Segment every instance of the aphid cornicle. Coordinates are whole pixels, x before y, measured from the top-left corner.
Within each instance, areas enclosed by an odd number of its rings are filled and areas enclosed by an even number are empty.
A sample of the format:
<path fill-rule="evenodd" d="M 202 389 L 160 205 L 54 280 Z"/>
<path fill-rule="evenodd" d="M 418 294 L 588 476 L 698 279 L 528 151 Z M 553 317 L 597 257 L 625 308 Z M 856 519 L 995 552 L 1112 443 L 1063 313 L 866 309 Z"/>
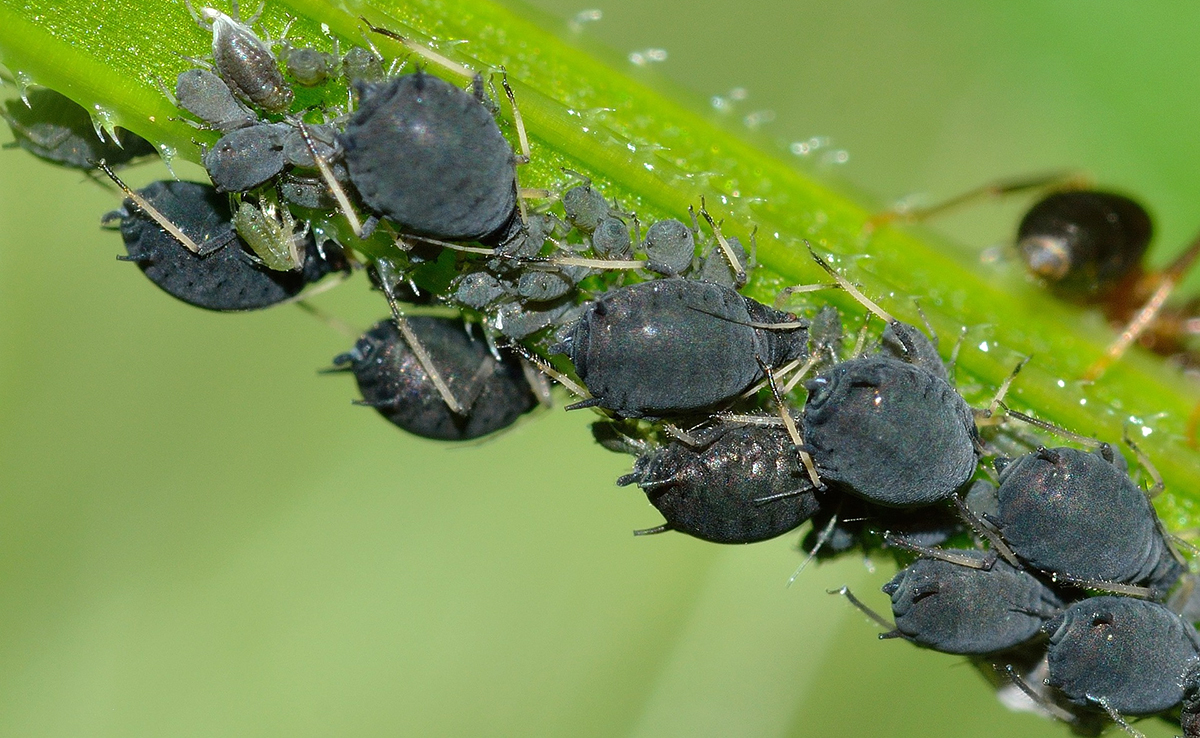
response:
<path fill-rule="evenodd" d="M 213 33 L 212 47 L 213 63 L 217 73 L 235 95 L 257 107 L 272 113 L 286 112 L 294 99 L 294 93 L 283 77 L 276 59 L 267 45 L 250 28 L 258 14 L 247 23 L 243 23 L 211 7 L 205 7 L 197 14 L 188 1 L 187 8 L 199 25 Z"/>
<path fill-rule="evenodd" d="M 1039 450 L 1013 459 L 1000 458 L 994 462 L 999 475 L 998 512 L 992 520 L 1013 552 L 1030 567 L 1090 583 L 1116 583 L 1144 586 L 1165 594 L 1182 571 L 1161 533 L 1153 507 L 1142 490 L 1130 478 L 1119 456 L 1106 446 L 1093 453 L 1066 447 Z"/>
<path fill-rule="evenodd" d="M 1049 669 L 1048 683 L 1076 705 L 1103 709 L 1125 715 L 1147 715 L 1173 709 L 1184 697 L 1184 684 L 1187 673 L 1200 661 L 1200 638 L 1193 627 L 1163 605 L 1139 599 L 1106 595 L 1085 599 L 1072 605 L 1044 626 L 1050 638 L 1047 654 Z"/>
<path fill-rule="evenodd" d="M 1044 623 L 1058 613 L 1063 605 L 1062 598 L 1035 577 L 1000 560 L 996 560 L 987 568 L 974 568 L 935 558 L 920 558 L 902 570 L 882 588 L 891 597 L 897 635 L 921 646 L 952 654 L 989 654 L 1013 648 L 1038 636 Z M 988 554 L 975 550 L 953 550 L 948 553 L 983 563 Z"/>
<path fill-rule="evenodd" d="M 407 232 L 447 241 L 497 240 L 506 234 L 517 215 L 515 156 L 488 108 L 478 98 L 438 78 L 420 71 L 379 84 L 355 83 L 361 102 L 340 139 L 351 181 L 368 207 L 391 219 Z"/>
<path fill-rule="evenodd" d="M 116 142 L 109 137 L 101 138 L 88 112 L 69 98 L 49 89 L 35 89 L 27 92 L 28 108 L 21 99 L 6 100 L 1 114 L 12 130 L 15 141 L 5 146 L 17 146 L 42 159 L 64 166 L 88 170 L 94 169 L 96 161 L 105 160 L 114 168 L 124 165 L 137 158 L 157 154 L 155 147 L 144 139 L 122 128 L 116 128 Z"/>
<path fill-rule="evenodd" d="M 346 266 L 342 253 L 331 245 L 322 253 L 309 235 L 302 246 L 303 267 L 296 271 L 273 271 L 255 262 L 233 228 L 227 197 L 220 195 L 210 186 L 193 182 L 162 181 L 151 184 L 137 193 L 202 248 L 195 254 L 128 199 L 120 209 L 105 216 L 105 223 L 118 221 L 128 254 L 123 260 L 132 261 L 159 287 L 180 300 L 201 308 L 219 311 L 242 311 L 266 307 L 297 296 L 306 285 Z"/>
<path fill-rule="evenodd" d="M 730 400 L 763 377 L 762 365 L 775 366 L 807 355 L 807 322 L 761 304 L 721 285 L 677 278 L 653 280 L 612 290 L 598 297 L 565 332 L 562 342 L 550 350 L 567 355 L 592 397 L 574 407 L 600 406 L 624 417 L 659 417 L 705 411 Z M 755 326 L 788 322 L 792 327 L 776 329 Z"/>
<path fill-rule="evenodd" d="M 780 426 L 720 425 L 700 436 L 696 448 L 678 440 L 638 457 L 632 473 L 619 478 L 617 485 L 638 484 L 665 519 L 667 524 L 652 531 L 673 530 L 715 543 L 751 543 L 776 537 L 799 527 L 821 506 L 789 435 Z"/>
<path fill-rule="evenodd" d="M 333 363 L 354 373 L 365 403 L 373 407 L 390 422 L 415 435 L 440 440 L 465 440 L 479 437 L 507 427 L 535 405 L 535 397 L 516 357 L 507 353 L 500 362 L 494 358 L 484 340 L 470 338 L 461 319 L 419 316 L 406 319 L 412 331 L 424 346 L 434 364 L 446 379 L 451 391 L 467 410 L 462 416 L 452 412 L 416 356 L 402 337 L 393 319 L 379 322 L 359 339 L 352 350 L 336 357 Z"/>

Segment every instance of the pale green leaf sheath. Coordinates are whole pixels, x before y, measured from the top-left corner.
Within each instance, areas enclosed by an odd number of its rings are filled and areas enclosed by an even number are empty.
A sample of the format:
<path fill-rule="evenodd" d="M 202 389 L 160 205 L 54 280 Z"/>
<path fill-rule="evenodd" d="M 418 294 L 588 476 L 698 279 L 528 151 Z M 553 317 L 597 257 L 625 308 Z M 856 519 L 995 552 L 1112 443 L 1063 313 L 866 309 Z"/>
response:
<path fill-rule="evenodd" d="M 964 325 L 969 331 L 957 364 L 957 381 L 968 401 L 982 406 L 1022 357 L 1034 357 L 1016 380 L 1013 406 L 1081 433 L 1116 442 L 1129 423 L 1165 479 L 1168 490 L 1156 503 L 1170 530 L 1196 525 L 1194 481 L 1200 468 L 1200 456 L 1185 444 L 1186 419 L 1197 398 L 1165 363 L 1134 351 L 1092 386 L 1078 380 L 1113 338 L 1079 311 L 1021 283 L 999 282 L 981 264 L 964 262 L 908 229 L 888 227 L 866 236 L 863 226 L 871 211 L 828 189 L 772 154 L 757 149 L 608 68 L 509 11 L 479 0 L 347 0 L 338 4 L 312 0 L 270 0 L 257 27 L 274 37 L 290 22 L 288 40 L 329 51 L 336 36 L 343 49 L 365 42 L 363 17 L 423 43 L 480 72 L 506 67 L 531 138 L 533 161 L 519 171 L 523 187 L 558 188 L 565 180 L 561 167 L 580 172 L 646 222 L 663 217 L 683 218 L 703 198 L 727 234 L 745 240 L 757 226 L 759 268 L 746 291 L 768 303 L 782 286 L 823 281 L 802 243 L 834 255 L 837 267 L 901 319 L 918 320 L 913 297 L 942 337 L 944 353 Z M 199 159 L 198 143 L 212 143 L 217 136 L 184 123 L 162 88 L 209 51 L 212 36 L 195 23 L 182 2 L 63 0 L 0 0 L 0 59 L 20 81 L 57 89 L 88 108 L 102 126 L 120 125 L 153 141 L 167 158 Z M 334 85 L 298 89 L 295 109 L 346 104 L 346 89 Z M 829 290 L 795 303 L 799 309 L 828 299 L 855 316 L 864 311 L 846 295 Z M 387 58 L 406 56 L 400 44 L 374 35 L 370 38 Z M 386 253 L 389 243 L 377 239 L 359 249 L 369 256 Z M 511 112 L 502 105 L 506 133 L 512 135 Z"/>

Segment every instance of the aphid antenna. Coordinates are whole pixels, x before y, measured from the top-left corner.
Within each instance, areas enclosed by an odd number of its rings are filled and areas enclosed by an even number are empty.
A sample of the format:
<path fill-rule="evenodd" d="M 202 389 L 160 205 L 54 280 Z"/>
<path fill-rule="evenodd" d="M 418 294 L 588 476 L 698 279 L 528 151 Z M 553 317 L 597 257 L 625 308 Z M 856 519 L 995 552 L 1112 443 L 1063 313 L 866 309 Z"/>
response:
<path fill-rule="evenodd" d="M 434 245 L 453 250 L 468 253 L 472 253 L 503 258 L 511 258 L 499 253 L 495 249 L 480 247 L 473 247 L 412 234 L 402 234 L 397 236 L 397 246 L 406 251 L 405 242 L 412 241 Z"/>
<path fill-rule="evenodd" d="M 503 346 L 517 353 L 543 373 L 558 382 L 574 395 L 586 401 L 593 398 L 586 389 L 566 375 L 556 369 L 546 361 L 516 341 L 507 341 Z"/>
<path fill-rule="evenodd" d="M 1136 459 L 1150 477 L 1152 484 L 1145 492 L 1148 498 L 1152 499 L 1162 492 L 1165 487 L 1165 483 L 1161 474 L 1148 456 L 1133 439 L 1129 432 L 1129 424 L 1127 420 L 1122 429 L 1122 440 L 1131 450 L 1134 454 Z"/>
<path fill-rule="evenodd" d="M 389 260 L 381 259 L 376 261 L 381 285 L 393 316 L 393 320 L 404 339 L 451 412 L 460 416 L 466 415 L 467 409 L 455 396 L 433 361 L 426 348 L 412 330 L 408 321 L 401 310 L 393 289 L 394 277 L 398 276 L 394 270 L 394 266 Z"/>
<path fill-rule="evenodd" d="M 810 242 L 806 238 L 804 242 L 813 260 L 836 281 L 838 285 L 872 313 L 876 315 L 889 325 L 898 322 L 893 316 L 867 297 L 854 285 L 837 271 L 815 252 Z"/>
<path fill-rule="evenodd" d="M 998 388 L 996 393 L 983 412 L 983 418 L 991 418 L 997 409 L 1003 406 L 1003 401 L 1011 385 L 1025 365 L 1032 359 L 1032 356 L 1027 356 L 1018 362 L 1012 371 Z"/>
<path fill-rule="evenodd" d="M 179 228 L 144 198 L 125 184 L 107 164 L 104 160 L 90 162 L 102 171 L 116 184 L 135 206 L 153 220 L 184 247 L 196 255 L 203 256 L 213 252 L 224 246 L 226 242 L 222 242 L 215 247 L 205 250 Z"/>
<path fill-rule="evenodd" d="M 890 621 L 868 606 L 852 593 L 848 586 L 844 586 L 833 590 L 827 590 L 827 593 L 833 595 L 842 595 L 854 606 L 873 621 L 885 629 L 887 632 L 881 634 L 880 638 L 897 637 L 899 634 L 894 624 Z"/>
<path fill-rule="evenodd" d="M 878 228 L 896 222 L 911 223 L 925 221 L 980 200 L 997 198 L 1033 190 L 1052 189 L 1072 190 L 1086 188 L 1091 180 L 1077 172 L 1060 171 L 994 181 L 966 191 L 930 206 L 915 208 L 895 207 L 871 217 L 863 224 L 863 233 L 868 235 Z"/>
<path fill-rule="evenodd" d="M 648 262 L 644 260 L 612 260 L 578 257 L 518 257 L 495 254 L 503 258 L 508 258 L 520 263 L 533 264 L 539 263 L 553 265 L 577 266 L 608 270 L 636 270 L 645 268 Z"/>
<path fill-rule="evenodd" d="M 1068 711 L 1047 700 L 1044 695 L 1039 693 L 1018 673 L 1012 664 L 1005 664 L 1002 668 L 998 664 L 993 667 L 1003 671 L 1017 688 L 1037 706 L 1053 717 L 1069 724 L 1074 724 L 1078 722 L 1077 717 Z"/>
<path fill-rule="evenodd" d="M 787 331 L 807 328 L 809 324 L 807 321 L 788 321 L 773 323 L 750 321 L 743 321 L 732 317 L 726 316 L 697 307 L 688 305 L 688 309 L 707 315 L 720 320 L 738 325 L 746 326 L 758 329 Z"/>
<path fill-rule="evenodd" d="M 1100 707 L 1107 713 L 1110 719 L 1130 735 L 1134 738 L 1145 738 L 1144 734 L 1132 727 L 1128 722 L 1109 702 L 1107 698 L 1094 696 L 1087 693 L 1086 698 Z"/>
<path fill-rule="evenodd" d="M 452 60 L 429 47 L 420 44 L 407 37 L 383 27 L 376 26 L 361 15 L 360 18 L 370 31 L 394 40 L 398 42 L 410 51 L 453 74 L 472 81 L 477 76 L 477 72 L 459 63 Z"/>
<path fill-rule="evenodd" d="M 787 302 L 789 297 L 795 294 L 808 293 L 832 289 L 841 289 L 841 285 L 836 282 L 832 283 L 818 283 L 785 287 L 777 295 L 773 304 L 776 309 L 782 309 Z"/>
<path fill-rule="evenodd" d="M 1012 566 L 1020 568 L 1021 564 L 1013 551 L 998 533 L 989 526 L 969 508 L 961 496 L 956 494 L 952 498 L 960 516 L 968 526 L 986 539 L 996 553 Z"/>
<path fill-rule="evenodd" d="M 736 287 L 742 287 L 748 282 L 747 272 L 734 252 L 722 232 L 720 226 L 713 218 L 706 208 L 705 199 L 702 195 L 700 213 L 709 225 L 713 232 L 721 249 L 734 273 Z"/>
<path fill-rule="evenodd" d="M 362 334 L 344 321 L 324 311 L 307 301 L 307 300 L 297 300 L 294 304 L 303 311 L 344 336 L 353 339 Z M 334 370 L 322 370 L 323 372 L 336 371 L 349 371 L 349 369 L 338 368 Z"/>
<path fill-rule="evenodd" d="M 808 553 L 805 559 L 796 569 L 788 579 L 785 586 L 790 587 L 807 567 L 816 557 L 821 548 L 831 539 L 837 523 L 839 520 L 841 505 L 839 504 L 838 512 L 833 515 L 821 531 L 813 547 Z"/>
<path fill-rule="evenodd" d="M 360 239 L 364 238 L 364 232 L 362 223 L 354 209 L 345 191 L 337 181 L 323 156 L 318 153 L 306 124 L 298 118 L 293 121 L 300 133 L 322 177 L 338 204 L 338 208 L 345 217 L 353 233 Z"/>
<path fill-rule="evenodd" d="M 994 564 L 996 557 L 995 553 L 982 559 L 978 559 L 933 547 L 922 546 L 895 534 L 890 531 L 884 531 L 883 536 L 884 542 L 891 546 L 902 549 L 926 558 L 934 559 L 973 569 L 984 570 L 990 570 Z"/>
<path fill-rule="evenodd" d="M 1005 414 L 1025 423 L 1088 447 L 1100 449 L 1108 444 L 1095 438 L 1075 433 L 1057 425 L 1011 409 L 1001 400 L 997 405 L 1003 409 Z"/>
<path fill-rule="evenodd" d="M 1137 339 L 1152 323 L 1180 281 L 1200 257 L 1200 237 L 1197 237 L 1187 249 L 1162 272 L 1161 281 L 1146 303 L 1130 321 L 1119 336 L 1106 350 L 1105 354 L 1088 368 L 1083 377 L 1085 381 L 1094 381 L 1102 375 L 1112 363 L 1119 359 Z"/>
<path fill-rule="evenodd" d="M 1160 598 L 1161 592 L 1153 588 L 1127 584 L 1124 583 L 1082 579 L 1055 572 L 1048 572 L 1051 582 L 1057 583 L 1061 582 L 1078 588 L 1156 601 Z"/>
<path fill-rule="evenodd" d="M 806 448 L 793 417 L 776 383 L 773 371 L 769 365 L 759 357 L 755 357 L 766 377 L 783 423 L 791 440 L 814 487 L 819 490 L 823 490 L 827 487 L 820 479 L 811 455 Z"/>

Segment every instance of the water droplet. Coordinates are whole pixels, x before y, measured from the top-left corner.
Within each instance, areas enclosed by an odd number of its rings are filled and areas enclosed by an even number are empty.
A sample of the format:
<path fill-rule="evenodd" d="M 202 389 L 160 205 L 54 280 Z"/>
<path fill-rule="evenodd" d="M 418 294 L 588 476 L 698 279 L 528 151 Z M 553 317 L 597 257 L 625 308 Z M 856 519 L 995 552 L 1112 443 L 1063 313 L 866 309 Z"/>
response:
<path fill-rule="evenodd" d="M 1056 380 L 1056 385 L 1060 388 L 1065 388 L 1066 384 L 1065 380 L 1061 379 Z"/>
<path fill-rule="evenodd" d="M 978 346 L 979 350 L 985 353 L 989 352 L 990 349 L 988 341 L 982 341 Z"/>

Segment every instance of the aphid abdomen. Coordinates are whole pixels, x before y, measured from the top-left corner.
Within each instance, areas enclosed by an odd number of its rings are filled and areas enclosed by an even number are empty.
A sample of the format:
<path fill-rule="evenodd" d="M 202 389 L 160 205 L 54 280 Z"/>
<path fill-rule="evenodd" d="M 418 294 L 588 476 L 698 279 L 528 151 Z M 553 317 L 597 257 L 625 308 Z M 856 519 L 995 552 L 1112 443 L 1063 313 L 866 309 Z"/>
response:
<path fill-rule="evenodd" d="M 1185 676 L 1200 658 L 1200 641 L 1194 628 L 1164 606 L 1156 603 L 1126 597 L 1098 596 L 1075 603 L 1045 626 L 1050 638 L 1047 654 L 1050 686 L 1057 687 L 1072 703 L 1095 708 L 1097 699 L 1104 699 L 1111 709 L 1126 715 L 1144 715 L 1170 710 L 1183 699 Z"/>
<path fill-rule="evenodd" d="M 455 241 L 479 240 L 505 230 L 516 214 L 515 157 L 490 112 L 471 95 L 436 77 L 417 72 L 380 85 L 357 85 L 362 102 L 341 139 L 351 180 L 368 206 L 396 222 L 406 231 L 439 239 Z"/>
<path fill-rule="evenodd" d="M 948 499 L 972 478 L 977 464 L 974 422 L 969 408 L 951 385 L 923 369 L 888 357 L 870 356 L 844 362 L 806 384 L 810 392 L 804 417 L 804 440 L 813 447 L 813 457 L 825 480 L 879 505 L 899 507 L 925 505 Z"/>
<path fill-rule="evenodd" d="M 244 100 L 269 112 L 278 113 L 286 111 L 291 105 L 294 95 L 290 86 L 285 81 L 274 56 L 263 42 L 248 27 L 217 11 L 206 9 L 213 26 L 213 47 L 214 66 L 233 92 Z"/>

